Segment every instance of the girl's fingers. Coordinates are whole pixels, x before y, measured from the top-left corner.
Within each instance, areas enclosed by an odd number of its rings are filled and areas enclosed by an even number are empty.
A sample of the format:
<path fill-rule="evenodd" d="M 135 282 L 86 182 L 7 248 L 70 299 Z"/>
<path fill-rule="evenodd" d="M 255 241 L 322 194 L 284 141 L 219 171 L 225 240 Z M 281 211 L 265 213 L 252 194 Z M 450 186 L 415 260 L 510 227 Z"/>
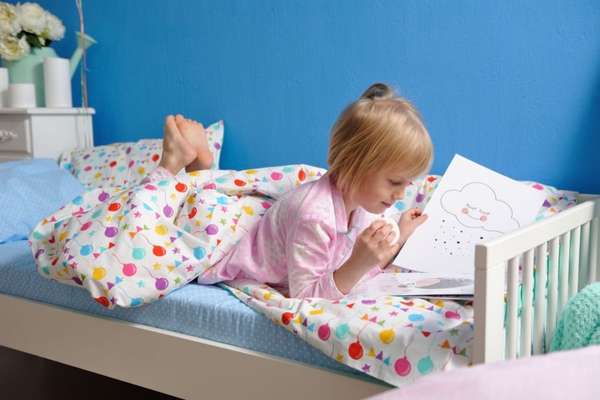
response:
<path fill-rule="evenodd" d="M 370 227 L 374 229 L 374 231 L 384 226 L 386 221 L 378 220 L 371 223 Z"/>
<path fill-rule="evenodd" d="M 419 225 L 423 223 L 427 220 L 428 216 L 429 215 L 423 214 L 416 218 L 415 223 L 416 221 Z"/>
<path fill-rule="evenodd" d="M 381 229 L 379 229 L 372 237 L 373 241 L 378 244 L 382 241 L 383 241 L 386 236 L 386 233 Z"/>
<path fill-rule="evenodd" d="M 376 231 L 373 236 L 376 237 L 385 237 L 390 233 L 392 232 L 392 228 L 391 225 L 387 224 L 385 224 Z"/>
<path fill-rule="evenodd" d="M 394 237 L 394 235 L 393 231 L 390 231 L 383 239 L 381 243 L 380 241 L 380 245 L 383 245 L 384 247 L 388 246 L 392 246 L 392 244 L 391 242 Z"/>
<path fill-rule="evenodd" d="M 374 225 L 371 225 L 368 227 L 360 234 L 361 236 L 370 237 L 375 233 L 376 230 L 377 229 L 372 226 Z"/>
<path fill-rule="evenodd" d="M 422 213 L 421 209 L 415 208 L 411 210 L 411 216 L 414 218 L 419 217 Z"/>
<path fill-rule="evenodd" d="M 382 227 L 384 223 L 381 221 L 375 221 L 367 228 L 361 233 L 361 235 L 365 235 L 367 237 L 371 237 Z"/>
<path fill-rule="evenodd" d="M 393 241 L 395 235 L 394 231 L 390 229 L 390 230 L 383 234 L 382 234 L 381 238 L 377 240 L 377 245 L 378 247 L 386 249 L 390 247 L 396 245 L 394 244 L 396 243 L 392 244 L 392 239 Z"/>

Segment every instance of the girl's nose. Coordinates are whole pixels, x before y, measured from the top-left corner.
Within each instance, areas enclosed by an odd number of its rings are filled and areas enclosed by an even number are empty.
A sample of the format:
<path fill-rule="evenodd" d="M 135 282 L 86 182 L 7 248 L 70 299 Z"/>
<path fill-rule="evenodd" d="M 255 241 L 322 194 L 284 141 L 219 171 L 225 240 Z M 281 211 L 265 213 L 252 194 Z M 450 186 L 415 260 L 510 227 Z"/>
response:
<path fill-rule="evenodd" d="M 394 201 L 403 199 L 404 197 L 404 189 L 401 190 L 393 193 L 393 197 Z"/>

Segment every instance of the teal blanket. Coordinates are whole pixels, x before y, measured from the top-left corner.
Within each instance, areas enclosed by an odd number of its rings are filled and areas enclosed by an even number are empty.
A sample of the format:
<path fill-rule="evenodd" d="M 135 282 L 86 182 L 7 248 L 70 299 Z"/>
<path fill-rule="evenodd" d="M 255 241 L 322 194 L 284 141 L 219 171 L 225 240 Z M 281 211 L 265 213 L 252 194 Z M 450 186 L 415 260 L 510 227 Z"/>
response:
<path fill-rule="evenodd" d="M 561 313 L 557 328 L 552 341 L 551 347 L 551 351 L 557 351 L 578 348 L 596 344 L 600 344 L 600 282 L 588 286 L 568 301 L 564 309 Z"/>

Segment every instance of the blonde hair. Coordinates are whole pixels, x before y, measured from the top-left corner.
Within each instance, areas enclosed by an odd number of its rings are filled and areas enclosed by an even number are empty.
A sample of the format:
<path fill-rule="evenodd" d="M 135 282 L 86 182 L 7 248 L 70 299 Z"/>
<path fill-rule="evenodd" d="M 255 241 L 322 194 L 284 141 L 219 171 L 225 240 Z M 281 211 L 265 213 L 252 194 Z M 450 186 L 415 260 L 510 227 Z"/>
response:
<path fill-rule="evenodd" d="M 426 173 L 431 166 L 433 155 L 433 147 L 430 137 L 418 112 L 410 102 L 395 95 L 393 89 L 382 83 L 375 83 L 366 90 L 360 98 L 345 108 L 333 126 L 328 158 L 329 172 L 341 192 L 346 192 L 362 184 L 367 174 L 377 170 L 393 167 L 397 167 L 406 179 L 412 179 Z"/>

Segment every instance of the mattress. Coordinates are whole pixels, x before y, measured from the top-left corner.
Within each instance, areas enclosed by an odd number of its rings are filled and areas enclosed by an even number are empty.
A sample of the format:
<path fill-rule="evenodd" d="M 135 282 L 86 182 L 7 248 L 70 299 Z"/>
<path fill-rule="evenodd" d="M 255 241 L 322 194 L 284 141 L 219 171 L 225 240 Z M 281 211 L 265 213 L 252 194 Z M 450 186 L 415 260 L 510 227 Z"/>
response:
<path fill-rule="evenodd" d="M 225 289 L 215 286 L 207 286 L 191 283 L 173 292 L 159 301 L 137 308 L 117 308 L 110 311 L 96 303 L 85 290 L 51 281 L 38 274 L 27 241 L 21 240 L 0 245 L 0 293 L 20 297 L 76 310 L 83 312 L 146 325 L 232 345 L 308 364 L 337 372 L 348 373 L 367 380 L 371 378 L 332 359 L 249 308 L 232 295 Z"/>

